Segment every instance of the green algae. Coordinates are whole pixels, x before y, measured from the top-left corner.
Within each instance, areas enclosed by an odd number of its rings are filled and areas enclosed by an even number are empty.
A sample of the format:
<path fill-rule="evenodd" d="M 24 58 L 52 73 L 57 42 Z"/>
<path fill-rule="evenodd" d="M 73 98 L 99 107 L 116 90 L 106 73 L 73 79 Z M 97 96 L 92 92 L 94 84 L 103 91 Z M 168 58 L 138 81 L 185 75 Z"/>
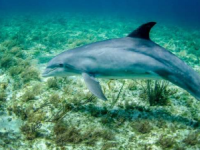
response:
<path fill-rule="evenodd" d="M 62 146 L 68 144 L 66 143 L 78 144 L 83 143 L 87 145 L 95 145 L 96 141 L 100 138 L 106 141 L 109 141 L 114 140 L 115 137 L 114 137 L 112 132 L 108 130 L 101 130 L 89 129 L 88 131 L 84 131 L 84 133 L 81 133 L 81 129 L 78 129 L 74 127 L 61 123 L 54 125 L 54 132 L 56 136 L 55 140 L 57 144 L 57 145 Z"/>
<path fill-rule="evenodd" d="M 173 147 L 175 143 L 176 143 L 174 138 L 170 137 L 166 137 L 163 135 L 161 135 L 161 136 L 157 142 L 162 148 L 163 149 L 169 149 Z"/>
<path fill-rule="evenodd" d="M 143 87 L 143 90 L 140 96 L 141 97 L 144 99 L 148 99 L 150 106 L 160 105 L 162 106 L 169 105 L 169 96 L 171 96 L 176 93 L 176 90 L 173 91 L 168 88 L 168 86 L 169 82 L 165 81 L 155 81 L 147 80 L 146 82 L 146 86 Z"/>
<path fill-rule="evenodd" d="M 199 135 L 199 131 L 197 132 L 196 132 L 188 134 L 187 138 L 186 136 L 185 139 L 183 141 L 185 144 L 193 146 L 194 145 L 200 144 L 200 142 L 199 137 L 200 139 Z"/>
<path fill-rule="evenodd" d="M 35 98 L 35 93 L 32 91 L 28 91 L 30 90 L 26 91 L 22 97 L 23 101 L 27 102 L 26 101 L 34 100 Z"/>
<path fill-rule="evenodd" d="M 0 92 L 0 101 L 6 101 L 6 98 L 7 96 L 5 92 Z"/>
<path fill-rule="evenodd" d="M 26 137 L 27 140 L 32 140 L 38 137 L 39 137 L 40 134 L 39 133 L 37 130 L 41 127 L 41 124 L 25 124 L 20 127 L 20 128 L 22 132 Z"/>
<path fill-rule="evenodd" d="M 57 89 L 59 89 L 59 86 L 57 82 L 56 78 L 51 78 L 47 80 L 47 84 L 48 88 Z"/>
<path fill-rule="evenodd" d="M 29 81 L 33 80 L 40 80 L 40 75 L 38 69 L 32 67 L 28 67 L 30 68 L 27 68 L 27 70 L 21 73 L 21 76 L 23 83 L 31 82 Z"/>
<path fill-rule="evenodd" d="M 14 65 L 16 65 L 16 63 L 17 63 L 15 58 L 11 57 L 13 56 L 9 54 L 8 55 L 4 55 L 1 59 L 1 60 L 0 66 L 3 68 L 8 68 Z"/>
<path fill-rule="evenodd" d="M 135 131 L 139 131 L 138 132 L 143 134 L 150 133 L 152 129 L 152 125 L 151 125 L 150 121 L 146 120 L 136 120 L 138 121 L 134 121 L 136 122 L 133 127 L 135 129 L 137 130 Z"/>

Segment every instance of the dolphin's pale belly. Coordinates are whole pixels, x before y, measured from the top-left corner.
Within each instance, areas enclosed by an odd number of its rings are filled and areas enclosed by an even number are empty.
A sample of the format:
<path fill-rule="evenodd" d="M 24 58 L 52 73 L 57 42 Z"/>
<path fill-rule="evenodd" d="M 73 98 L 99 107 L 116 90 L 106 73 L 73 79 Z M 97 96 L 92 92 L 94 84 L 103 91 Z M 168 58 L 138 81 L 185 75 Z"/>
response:
<path fill-rule="evenodd" d="M 97 78 L 101 78 L 112 79 L 163 79 L 160 76 L 154 73 L 150 73 L 146 72 L 142 73 L 140 72 L 141 73 L 137 72 L 139 73 L 133 72 L 119 72 L 121 73 L 117 72 L 116 73 L 114 72 L 110 73 L 95 74 L 96 79 Z"/>

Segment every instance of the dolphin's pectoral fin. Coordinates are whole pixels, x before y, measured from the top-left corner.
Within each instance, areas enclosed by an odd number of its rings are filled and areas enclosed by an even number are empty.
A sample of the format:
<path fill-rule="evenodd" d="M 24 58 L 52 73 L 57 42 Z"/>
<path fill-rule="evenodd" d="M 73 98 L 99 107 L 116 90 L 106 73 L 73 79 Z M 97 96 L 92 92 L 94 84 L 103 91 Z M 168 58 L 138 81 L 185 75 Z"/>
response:
<path fill-rule="evenodd" d="M 103 100 L 107 100 L 107 99 L 104 95 L 102 91 L 101 87 L 98 81 L 92 76 L 86 73 L 82 73 L 82 75 L 86 84 L 88 88 L 94 95 Z"/>
<path fill-rule="evenodd" d="M 149 35 L 149 33 L 151 29 L 156 23 L 157 22 L 150 22 L 142 25 L 138 28 L 128 35 L 128 37 L 136 38 L 140 38 L 150 40 Z"/>

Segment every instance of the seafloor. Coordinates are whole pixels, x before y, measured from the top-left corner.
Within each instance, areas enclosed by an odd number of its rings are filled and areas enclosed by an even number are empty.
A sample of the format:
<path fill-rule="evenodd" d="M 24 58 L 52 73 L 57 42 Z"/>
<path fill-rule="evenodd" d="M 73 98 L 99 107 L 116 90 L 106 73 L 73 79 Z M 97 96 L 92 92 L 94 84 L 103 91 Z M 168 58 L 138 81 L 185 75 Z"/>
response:
<path fill-rule="evenodd" d="M 105 15 L 65 13 L 59 13 L 55 14 L 48 14 L 38 15 L 27 14 L 5 15 L 0 17 L 0 150 L 48 150 L 54 149 L 57 150 L 106 150 L 110 149 L 115 150 L 159 150 L 163 149 L 186 150 L 200 150 L 200 102 L 198 101 L 187 92 L 172 84 L 168 84 L 167 91 L 164 95 L 167 99 L 167 103 L 163 104 L 150 105 L 144 90 L 146 84 L 146 80 L 100 80 L 105 94 L 109 100 L 105 102 L 95 98 L 87 89 L 81 77 L 51 78 L 43 78 L 41 75 L 47 63 L 52 57 L 66 49 L 73 48 L 97 41 L 125 36 L 134 29 L 147 20 L 143 19 L 123 17 L 117 15 L 107 16 Z M 198 72 L 200 72 L 200 30 L 185 26 L 181 28 L 180 24 L 159 22 L 153 29 L 151 33 L 151 39 L 166 48 L 178 56 Z"/>

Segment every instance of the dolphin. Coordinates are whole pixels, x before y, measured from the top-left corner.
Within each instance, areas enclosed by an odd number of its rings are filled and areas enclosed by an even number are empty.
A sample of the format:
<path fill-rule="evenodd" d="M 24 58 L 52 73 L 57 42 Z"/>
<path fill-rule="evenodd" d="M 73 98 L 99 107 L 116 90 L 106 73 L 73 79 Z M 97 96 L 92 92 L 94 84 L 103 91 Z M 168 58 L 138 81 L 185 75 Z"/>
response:
<path fill-rule="evenodd" d="M 189 66 L 176 56 L 164 48 L 155 43 L 150 39 L 149 34 L 151 29 L 157 22 L 149 22 L 142 25 L 125 37 L 101 41 L 82 46 L 74 49 L 64 51 L 56 56 L 50 60 L 43 74 L 44 77 L 53 76 L 63 76 L 82 75 L 88 89 L 98 98 L 104 100 L 108 100 L 105 96 L 99 83 L 96 78 L 121 79 L 132 79 L 136 78 L 149 79 L 162 79 L 167 80 L 180 87 L 186 90 L 198 100 L 200 100 L 200 76 Z"/>

